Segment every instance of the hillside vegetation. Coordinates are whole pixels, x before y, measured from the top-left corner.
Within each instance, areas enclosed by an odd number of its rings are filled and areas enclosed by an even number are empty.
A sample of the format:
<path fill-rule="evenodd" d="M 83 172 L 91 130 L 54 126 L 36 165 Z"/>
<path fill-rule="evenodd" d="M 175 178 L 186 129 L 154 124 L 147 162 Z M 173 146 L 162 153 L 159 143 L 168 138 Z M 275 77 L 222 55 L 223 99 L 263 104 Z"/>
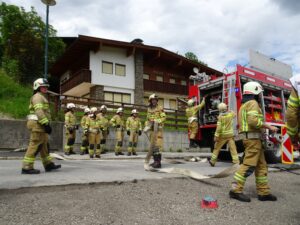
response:
<path fill-rule="evenodd" d="M 21 85 L 17 83 L 11 78 L 4 73 L 3 70 L 0 70 L 0 115 L 2 114 L 10 116 L 17 119 L 21 119 L 25 118 L 29 111 L 28 109 L 30 97 L 32 96 L 32 88 L 28 86 Z"/>

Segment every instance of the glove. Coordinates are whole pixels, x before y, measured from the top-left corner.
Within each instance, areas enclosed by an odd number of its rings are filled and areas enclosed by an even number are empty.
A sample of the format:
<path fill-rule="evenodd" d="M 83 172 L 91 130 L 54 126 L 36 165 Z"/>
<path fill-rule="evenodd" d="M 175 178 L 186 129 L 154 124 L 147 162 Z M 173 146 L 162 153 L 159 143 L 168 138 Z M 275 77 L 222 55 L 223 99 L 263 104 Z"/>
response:
<path fill-rule="evenodd" d="M 127 135 L 130 135 L 130 130 L 127 130 Z"/>
<path fill-rule="evenodd" d="M 140 135 L 141 137 L 142 132 L 140 129 L 138 132 L 139 137 Z"/>
<path fill-rule="evenodd" d="M 114 126 L 117 128 L 118 128 L 122 127 L 119 125 Z"/>
<path fill-rule="evenodd" d="M 51 126 L 49 124 L 45 124 L 44 127 L 44 129 L 47 134 L 51 134 L 52 130 Z"/>
<path fill-rule="evenodd" d="M 105 130 L 101 127 L 100 129 L 102 133 L 104 131 Z"/>
<path fill-rule="evenodd" d="M 73 132 L 73 128 L 71 127 L 69 127 L 67 128 L 70 134 L 74 133 Z"/>
<path fill-rule="evenodd" d="M 84 129 L 83 133 L 86 135 L 87 135 L 88 131 L 87 129 Z"/>

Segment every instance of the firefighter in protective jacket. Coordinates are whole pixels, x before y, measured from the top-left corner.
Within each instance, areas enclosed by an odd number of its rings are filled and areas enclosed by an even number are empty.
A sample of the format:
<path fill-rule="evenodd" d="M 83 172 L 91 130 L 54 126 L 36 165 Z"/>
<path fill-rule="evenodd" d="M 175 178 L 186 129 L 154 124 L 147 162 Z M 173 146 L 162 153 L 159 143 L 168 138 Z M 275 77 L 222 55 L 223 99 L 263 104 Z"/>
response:
<path fill-rule="evenodd" d="M 153 94 L 149 96 L 149 106 L 147 112 L 147 116 L 145 124 L 144 132 L 147 133 L 150 131 L 150 137 L 149 135 L 150 143 L 150 148 L 146 157 L 145 162 L 148 165 L 152 154 L 154 161 L 155 162 L 150 165 L 154 168 L 161 168 L 161 161 L 162 155 L 161 153 L 163 149 L 163 126 L 166 119 L 166 115 L 162 107 L 158 105 L 158 96 L 154 94 Z"/>
<path fill-rule="evenodd" d="M 88 137 L 87 133 L 83 132 L 82 137 L 82 141 L 81 139 L 82 143 L 80 149 L 80 155 L 83 155 L 88 153 L 88 148 L 89 144 L 88 141 Z M 84 114 L 82 118 L 81 119 L 80 125 L 83 131 L 84 131 L 85 126 L 87 118 L 88 118 L 90 111 L 90 110 L 88 107 L 84 109 Z"/>
<path fill-rule="evenodd" d="M 258 200 L 263 201 L 275 201 L 277 200 L 276 196 L 272 195 L 268 184 L 267 171 L 268 171 L 261 140 L 261 128 L 268 128 L 271 132 L 275 132 L 279 129 L 263 122 L 263 116 L 262 111 L 259 105 L 259 99 L 263 91 L 262 86 L 257 82 L 252 81 L 245 84 L 243 88 L 243 94 L 242 105 L 239 111 L 238 117 L 239 125 L 239 132 L 241 139 L 242 137 L 245 150 L 245 155 L 242 164 L 234 176 L 235 182 L 233 182 L 231 191 L 229 192 L 229 196 L 240 201 L 247 202 L 251 201 L 249 197 L 243 194 L 243 190 L 247 177 L 251 175 L 254 171 L 256 180 L 256 185 L 258 196 Z"/>
<path fill-rule="evenodd" d="M 107 111 L 107 107 L 104 105 L 103 104 L 100 108 L 100 113 L 97 114 L 97 120 L 98 120 L 100 124 L 101 134 L 101 143 L 100 141 L 101 154 L 104 154 L 108 151 L 105 148 L 106 140 L 109 133 L 109 120 L 106 115 Z"/>
<path fill-rule="evenodd" d="M 27 127 L 30 132 L 30 138 L 29 145 L 25 154 L 23 161 L 22 174 L 39 174 L 40 170 L 34 169 L 34 162 L 36 157 L 39 152 L 43 163 L 46 173 L 47 172 L 61 168 L 61 165 L 55 165 L 49 155 L 48 142 L 48 134 L 51 134 L 52 130 L 50 124 L 50 112 L 49 103 L 46 97 L 47 92 L 49 85 L 47 79 L 40 78 L 33 82 L 33 87 L 34 93 L 30 100 L 29 111 L 30 109 L 30 115 L 27 116 Z"/>
<path fill-rule="evenodd" d="M 122 149 L 121 149 L 123 145 L 124 134 L 125 124 L 123 117 L 123 108 L 118 108 L 116 112 L 116 114 L 110 121 L 111 125 L 116 128 L 116 137 L 115 154 L 116 156 L 120 155 L 124 155 L 124 153 L 122 153 Z"/>
<path fill-rule="evenodd" d="M 239 160 L 238 156 L 234 139 L 233 122 L 234 117 L 236 116 L 234 112 L 232 111 L 227 111 L 227 105 L 224 103 L 219 103 L 218 108 L 220 113 L 218 119 L 217 126 L 214 139 L 215 143 L 214 149 L 210 160 L 209 161 L 209 162 L 211 166 L 215 166 L 215 164 L 218 158 L 218 155 L 222 146 L 228 143 L 233 163 L 235 164 L 239 164 Z"/>
<path fill-rule="evenodd" d="M 84 131 L 85 134 L 88 134 L 89 150 L 89 155 L 91 159 L 94 158 L 94 154 L 96 158 L 100 158 L 101 152 L 100 145 L 101 137 L 99 119 L 98 121 L 96 117 L 97 109 L 96 107 L 92 107 L 91 110 L 91 112 L 86 120 Z M 95 146 L 96 148 L 96 153 L 95 150 Z"/>
<path fill-rule="evenodd" d="M 74 114 L 75 103 L 68 103 L 67 106 L 67 110 L 65 114 L 65 126 L 64 124 L 66 131 L 66 140 L 65 151 L 65 155 L 76 154 L 73 150 L 74 142 L 75 144 L 76 133 L 76 129 L 78 129 L 77 125 L 76 124 L 76 117 Z"/>
<path fill-rule="evenodd" d="M 129 157 L 131 154 L 136 155 L 136 150 L 138 139 L 138 135 L 139 137 L 142 133 L 142 125 L 139 117 L 138 116 L 138 111 L 135 109 L 133 109 L 131 113 L 131 116 L 127 118 L 126 125 L 127 135 L 129 135 L 128 154 Z"/>
<path fill-rule="evenodd" d="M 286 116 L 286 122 L 287 132 L 291 138 L 294 144 L 298 141 L 299 135 L 298 133 L 300 117 L 300 101 L 299 97 L 300 91 L 300 75 L 296 76 L 293 76 L 290 80 L 293 87 L 287 103 L 287 108 L 285 116 Z"/>
<path fill-rule="evenodd" d="M 190 141 L 190 148 L 196 148 L 198 147 L 197 143 L 195 139 L 198 132 L 198 117 L 197 115 L 199 110 L 201 110 L 205 105 L 205 98 L 203 98 L 202 102 L 198 105 L 194 106 L 195 102 L 193 99 L 188 100 L 188 106 L 186 110 L 186 115 L 188 119 L 188 129 L 190 133 L 190 137 L 189 135 Z"/>

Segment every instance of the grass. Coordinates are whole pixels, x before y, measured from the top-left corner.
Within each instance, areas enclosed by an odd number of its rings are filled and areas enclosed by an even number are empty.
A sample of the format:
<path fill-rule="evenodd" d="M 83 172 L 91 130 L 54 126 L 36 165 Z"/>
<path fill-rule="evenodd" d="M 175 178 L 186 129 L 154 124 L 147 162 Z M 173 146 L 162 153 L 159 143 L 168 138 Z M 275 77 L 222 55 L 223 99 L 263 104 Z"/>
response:
<path fill-rule="evenodd" d="M 12 117 L 18 119 L 24 119 L 29 112 L 28 108 L 30 99 L 30 96 L 31 98 L 33 92 L 31 87 L 27 86 L 24 86 L 17 83 L 11 78 L 6 75 L 1 69 L 0 71 L 0 112 L 6 115 L 8 115 Z"/>

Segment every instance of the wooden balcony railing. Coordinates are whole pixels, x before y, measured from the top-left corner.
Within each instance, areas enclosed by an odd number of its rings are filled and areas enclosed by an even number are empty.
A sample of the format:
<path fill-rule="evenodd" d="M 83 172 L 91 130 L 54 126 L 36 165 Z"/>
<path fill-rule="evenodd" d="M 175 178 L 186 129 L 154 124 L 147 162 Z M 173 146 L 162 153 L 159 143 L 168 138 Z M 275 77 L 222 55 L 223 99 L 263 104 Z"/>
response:
<path fill-rule="evenodd" d="M 188 87 L 183 85 L 168 83 L 144 79 L 144 89 L 145 91 L 158 92 L 169 93 L 181 95 L 188 95 Z"/>
<path fill-rule="evenodd" d="M 69 79 L 61 85 L 61 93 L 65 93 L 65 92 L 82 83 L 85 82 L 91 83 L 91 71 L 87 69 L 82 69 L 71 75 L 70 79 Z"/>

